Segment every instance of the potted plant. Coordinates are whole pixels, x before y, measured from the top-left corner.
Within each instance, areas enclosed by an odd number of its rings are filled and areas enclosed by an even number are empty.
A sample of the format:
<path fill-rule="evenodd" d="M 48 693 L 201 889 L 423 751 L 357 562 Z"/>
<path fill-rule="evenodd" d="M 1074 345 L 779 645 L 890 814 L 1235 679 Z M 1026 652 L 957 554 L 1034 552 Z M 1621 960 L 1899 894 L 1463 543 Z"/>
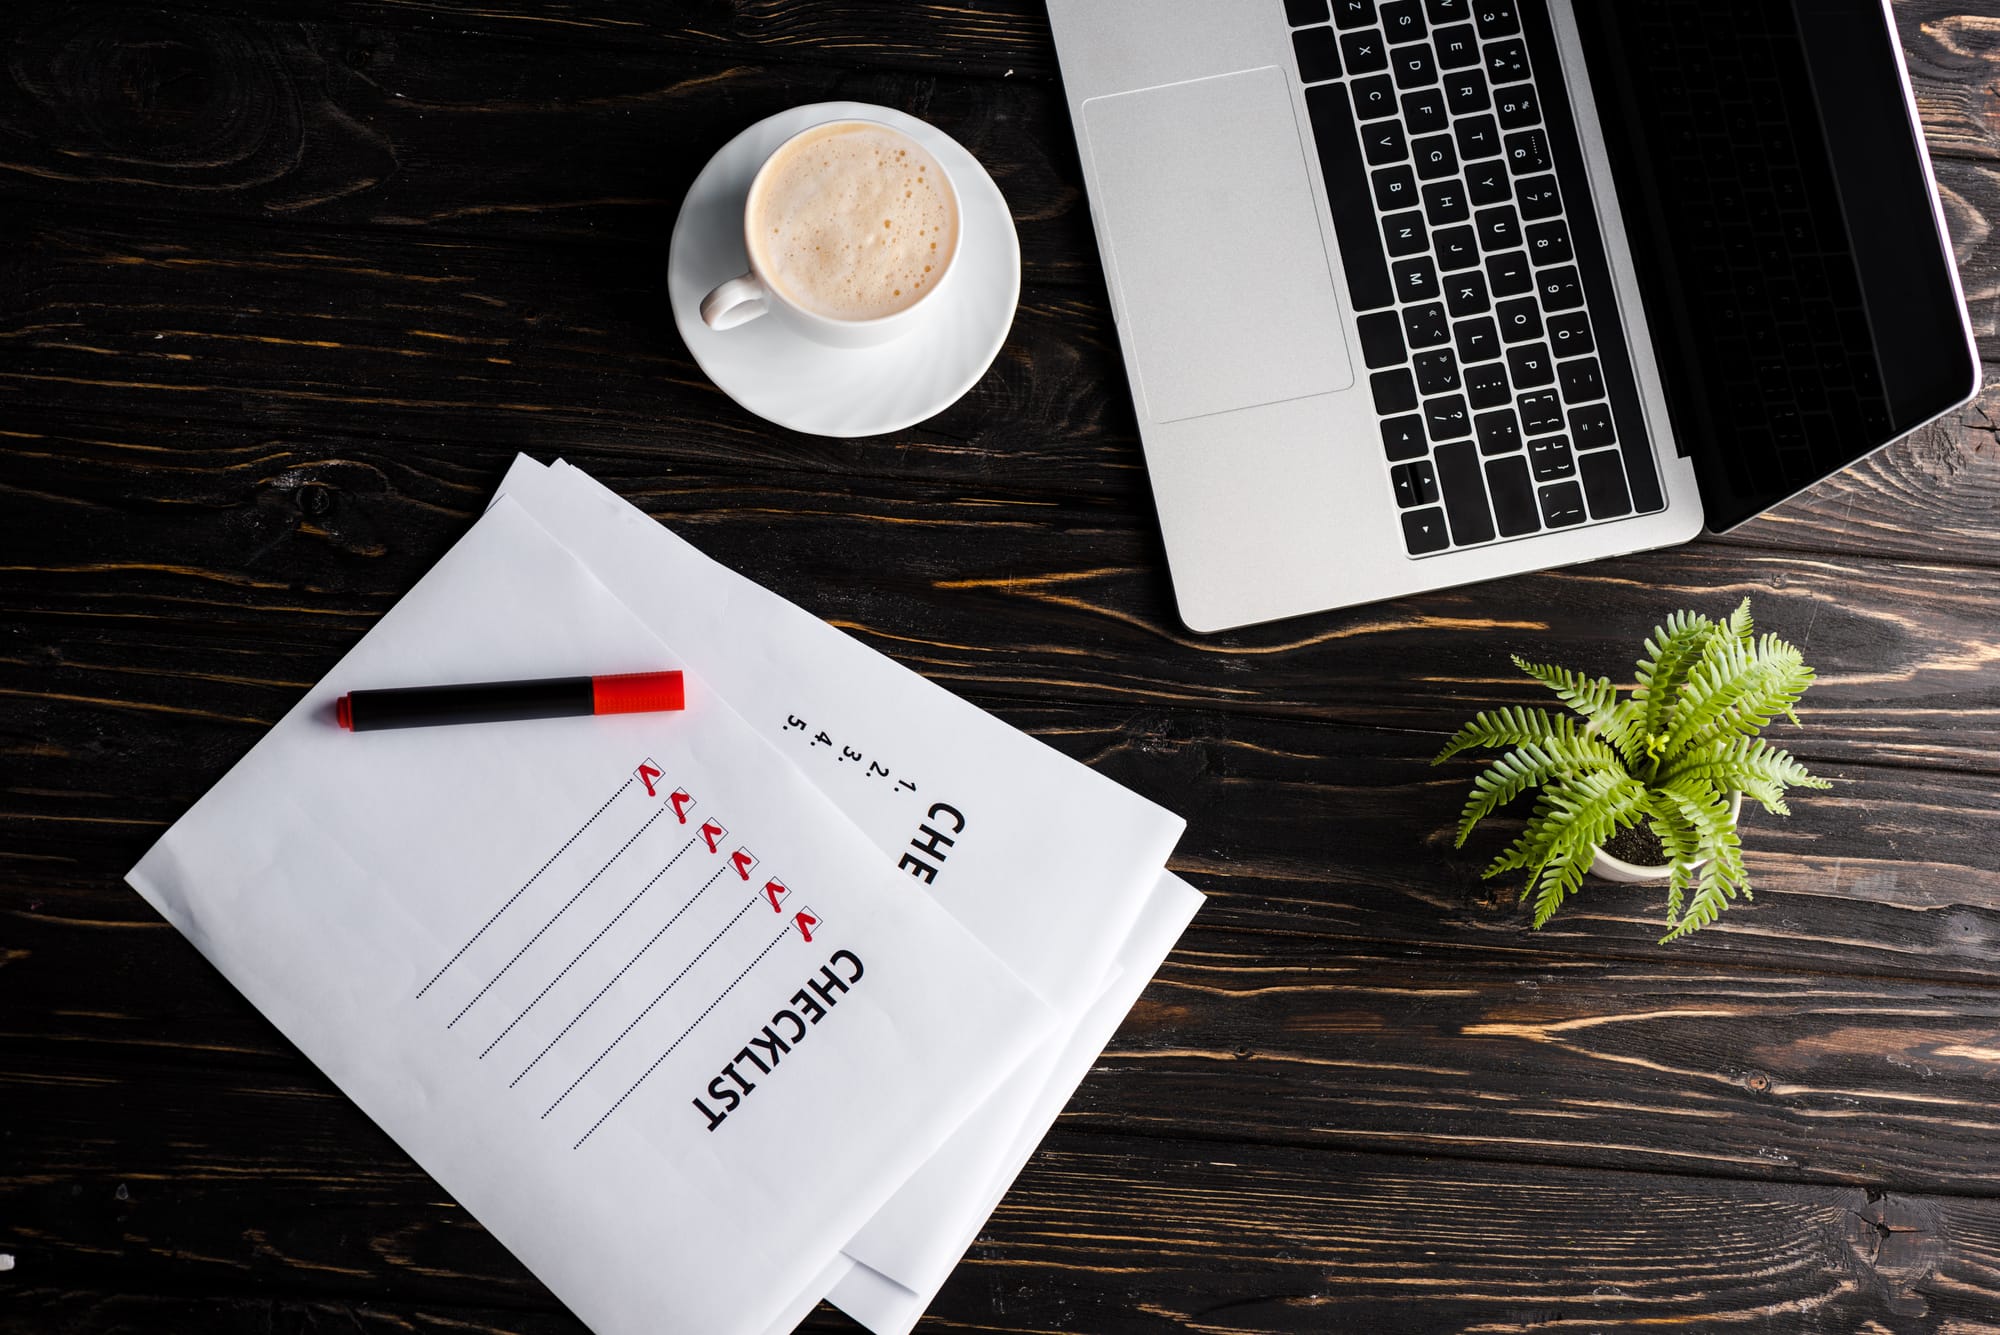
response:
<path fill-rule="evenodd" d="M 1758 735 L 1780 713 L 1797 725 L 1794 707 L 1815 676 L 1795 647 L 1773 635 L 1755 636 L 1747 599 L 1721 623 L 1687 610 L 1675 613 L 1646 640 L 1635 687 L 1624 693 L 1609 680 L 1512 657 L 1519 669 L 1554 692 L 1577 717 L 1519 706 L 1479 713 L 1438 753 L 1437 764 L 1474 747 L 1506 749 L 1476 777 L 1456 834 L 1461 848 L 1478 821 L 1532 788 L 1538 793 L 1523 833 L 1483 872 L 1488 878 L 1518 868 L 1529 873 L 1521 898 L 1534 897 L 1534 926 L 1539 929 L 1591 872 L 1610 880 L 1667 880 L 1666 943 L 1711 924 L 1738 894 L 1751 898 L 1736 823 L 1745 794 L 1774 814 L 1787 815 L 1786 788 L 1831 786 Z M 1648 867 L 1605 853 L 1650 834 L 1654 847 Z"/>

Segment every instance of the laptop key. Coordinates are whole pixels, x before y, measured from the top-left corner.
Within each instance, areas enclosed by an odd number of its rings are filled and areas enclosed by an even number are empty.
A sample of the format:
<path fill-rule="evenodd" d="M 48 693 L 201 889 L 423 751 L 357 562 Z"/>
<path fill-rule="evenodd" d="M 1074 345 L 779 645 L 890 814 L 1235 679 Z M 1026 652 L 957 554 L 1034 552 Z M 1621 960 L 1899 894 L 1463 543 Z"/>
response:
<path fill-rule="evenodd" d="M 1591 518 L 1600 520 L 1629 514 L 1632 509 L 1619 450 L 1612 449 L 1578 455 L 1583 486 Z"/>
<path fill-rule="evenodd" d="M 1578 270 L 1575 266 L 1569 265 L 1546 270 L 1539 276 L 1538 284 L 1543 305 L 1551 313 L 1581 306 L 1584 301 Z"/>
<path fill-rule="evenodd" d="M 1538 436 L 1562 430 L 1566 421 L 1556 394 L 1551 391 L 1521 395 L 1518 404 L 1522 426 L 1529 436 Z"/>
<path fill-rule="evenodd" d="M 1333 14 L 1336 25 L 1343 29 L 1372 25 L 1376 18 L 1375 0 L 1333 0 Z"/>
<path fill-rule="evenodd" d="M 1524 80 L 1530 77 L 1526 48 L 1519 39 L 1488 43 L 1484 51 L 1485 70 L 1492 84 L 1498 85 Z"/>
<path fill-rule="evenodd" d="M 1490 408 L 1508 403 L 1511 395 L 1503 362 L 1491 363 L 1467 367 L 1463 373 L 1469 402 L 1476 408 Z"/>
<path fill-rule="evenodd" d="M 1496 410 L 1477 414 L 1474 421 L 1475 433 L 1482 455 L 1492 455 L 1506 453 L 1520 449 L 1522 442 L 1520 427 L 1513 410 L 1503 408 Z"/>
<path fill-rule="evenodd" d="M 1457 361 L 1449 347 L 1418 354 L 1411 360 L 1420 393 L 1427 395 L 1442 394 L 1461 387 Z"/>
<path fill-rule="evenodd" d="M 1482 70 L 1475 67 L 1452 72 L 1444 81 L 1444 90 L 1448 106 L 1452 113 L 1458 115 L 1472 114 L 1487 109 L 1491 103 L 1490 92 Z"/>
<path fill-rule="evenodd" d="M 1388 68 L 1388 57 L 1385 43 L 1380 33 L 1372 30 L 1346 32 L 1339 40 L 1348 71 L 1355 75 L 1378 72 Z"/>
<path fill-rule="evenodd" d="M 1539 501 L 1543 519 L 1548 526 L 1554 528 L 1572 526 L 1583 521 L 1585 517 L 1583 493 L 1576 481 L 1563 481 L 1539 487 Z"/>
<path fill-rule="evenodd" d="M 1401 125 L 1393 120 L 1369 125 L 1361 132 L 1365 155 L 1370 166 L 1383 166 L 1402 161 L 1408 157 L 1408 144 Z"/>
<path fill-rule="evenodd" d="M 1454 440 L 1471 434 L 1470 414 L 1464 396 L 1457 394 L 1448 394 L 1425 400 L 1423 407 L 1428 433 L 1433 441 Z"/>
<path fill-rule="evenodd" d="M 1494 321 L 1491 317 L 1479 316 L 1458 321 L 1453 328 L 1454 340 L 1462 361 L 1472 363 L 1498 358 L 1502 355 L 1502 344 Z"/>
<path fill-rule="evenodd" d="M 1385 419 L 1380 425 L 1386 455 L 1393 462 L 1428 456 L 1430 446 L 1423 427 L 1423 420 L 1420 414 L 1411 414 Z"/>
<path fill-rule="evenodd" d="M 1433 248 L 1441 268 L 1448 273 L 1478 269 L 1480 258 L 1473 229 L 1464 225 L 1439 229 L 1435 234 Z M 1458 280 L 1454 278 L 1447 286 L 1455 286 Z M 1461 314 L 1453 304 L 1453 314 Z"/>
<path fill-rule="evenodd" d="M 1408 132 L 1413 135 L 1435 133 L 1449 128 L 1450 122 L 1443 95 L 1433 88 L 1403 96 L 1401 104 L 1403 121 Z"/>
<path fill-rule="evenodd" d="M 1552 361 L 1545 343 L 1538 342 L 1509 348 L 1507 355 L 1510 376 L 1517 388 L 1532 388 L 1553 383 L 1555 378 Z"/>
<path fill-rule="evenodd" d="M 1519 456 L 1488 460 L 1485 466 L 1486 476 L 1493 512 L 1500 536 L 1511 538 L 1538 531 L 1542 527 L 1534 488 L 1526 462 Z"/>
<path fill-rule="evenodd" d="M 1317 23 L 1326 23 L 1329 18 L 1329 8 L 1327 0 L 1284 0 L 1289 24 L 1294 27 Z"/>
<path fill-rule="evenodd" d="M 1422 187 L 1421 192 L 1427 217 L 1434 226 L 1468 221 L 1471 214 L 1462 183 L 1455 178 L 1433 182 Z"/>
<path fill-rule="evenodd" d="M 1413 141 L 1410 147 L 1419 179 L 1430 180 L 1455 175 L 1458 170 L 1458 162 L 1450 134 L 1437 134 Z"/>
<path fill-rule="evenodd" d="M 1534 86 L 1531 82 L 1505 88 L 1496 96 L 1494 104 L 1501 126 L 1509 130 L 1523 129 L 1539 124 L 1541 117 Z"/>
<path fill-rule="evenodd" d="M 1567 440 L 1561 435 L 1528 441 L 1527 456 L 1536 481 L 1544 482 L 1570 476 L 1574 473 L 1574 459 Z"/>
<path fill-rule="evenodd" d="M 1392 468 L 1392 482 L 1399 507 L 1406 508 L 1437 503 L 1439 495 L 1430 460 L 1419 460 Z"/>
<path fill-rule="evenodd" d="M 1399 259 L 1406 256 L 1427 254 L 1430 249 L 1430 237 L 1421 211 L 1413 210 L 1387 215 L 1382 221 L 1386 252 L 1389 256 Z"/>
<path fill-rule="evenodd" d="M 1399 87 L 1405 89 L 1419 88 L 1436 83 L 1437 75 L 1435 60 L 1428 44 L 1395 48 L 1391 55 L 1393 73 Z"/>
<path fill-rule="evenodd" d="M 1407 412 L 1417 407 L 1418 397 L 1413 377 L 1406 367 L 1375 372 L 1370 377 L 1371 389 L 1378 414 L 1384 416 Z"/>
<path fill-rule="evenodd" d="M 1503 160 L 1467 166 L 1465 176 L 1470 200 L 1476 206 L 1494 205 L 1508 202 L 1514 195 Z"/>
<path fill-rule="evenodd" d="M 1455 273 L 1447 284 L 1446 301 L 1450 314 L 1455 317 L 1469 317 L 1484 313 L 1490 306 L 1484 274 L 1475 268 L 1469 272 Z M 1456 229 L 1465 233 L 1465 240 L 1469 243 L 1471 239 L 1470 229 Z"/>
<path fill-rule="evenodd" d="M 1427 0 L 1426 10 L 1433 25 L 1440 25 L 1468 20 L 1471 16 L 1471 0 Z"/>
<path fill-rule="evenodd" d="M 1402 525 L 1409 554 L 1413 556 L 1424 555 L 1443 550 L 1450 545 L 1443 511 L 1435 507 L 1402 512 Z"/>
<path fill-rule="evenodd" d="M 1502 337 L 1509 345 L 1541 337 L 1542 331 L 1540 306 L 1531 296 L 1499 302 L 1496 312 Z"/>
<path fill-rule="evenodd" d="M 1479 211 L 1476 218 L 1482 248 L 1489 253 L 1514 249 L 1520 246 L 1522 241 L 1518 216 L 1512 206 L 1503 204 Z"/>
<path fill-rule="evenodd" d="M 1513 34 L 1521 30 L 1512 0 L 1474 0 L 1474 12 L 1480 36 L 1488 40 Z"/>
<path fill-rule="evenodd" d="M 1448 71 L 1478 66 L 1481 61 L 1475 30 L 1468 24 L 1439 28 L 1434 32 L 1433 43 L 1440 68 Z"/>
<path fill-rule="evenodd" d="M 1403 312 L 1405 336 L 1411 348 L 1425 348 L 1448 342 L 1450 335 L 1444 308 L 1440 304 L 1432 303 L 1419 306 L 1405 308 Z"/>
<path fill-rule="evenodd" d="M 1600 366 L 1595 358 L 1585 358 L 1561 363 L 1557 366 L 1564 402 L 1575 404 L 1602 399 L 1605 393 Z"/>
<path fill-rule="evenodd" d="M 1499 130 L 1491 115 L 1479 114 L 1461 119 L 1454 127 L 1454 133 L 1461 160 L 1470 161 L 1498 155 L 1502 150 Z"/>
<path fill-rule="evenodd" d="M 1408 165 L 1400 164 L 1375 170 L 1370 177 L 1379 209 L 1386 213 L 1405 208 L 1416 207 L 1419 201 L 1414 173 Z"/>
<path fill-rule="evenodd" d="M 1427 35 L 1428 29 L 1419 0 L 1386 0 L 1380 7 L 1380 22 L 1390 41 L 1396 43 L 1419 40 Z"/>
<path fill-rule="evenodd" d="M 1600 448 L 1616 443 L 1616 435 L 1608 404 L 1598 403 L 1571 410 L 1568 424 L 1578 449 Z"/>
<path fill-rule="evenodd" d="M 1484 481 L 1477 451 L 1469 441 L 1439 446 L 1432 452 L 1437 481 L 1441 490 L 1453 544 L 1464 545 L 1489 541 L 1495 534 L 1488 506 Z"/>
<path fill-rule="evenodd" d="M 1546 139 L 1541 130 L 1528 130 L 1505 136 L 1505 154 L 1511 168 L 1516 175 L 1545 172 L 1550 164 Z"/>
<path fill-rule="evenodd" d="M 1560 218 L 1528 226 L 1526 233 L 1528 251 L 1534 264 L 1541 265 L 1567 262 L 1574 259 L 1567 224 Z"/>
<path fill-rule="evenodd" d="M 1557 357 L 1565 357 L 1591 352 L 1594 348 L 1588 317 L 1581 309 L 1549 316 L 1546 323 L 1549 338 Z"/>
<path fill-rule="evenodd" d="M 1367 77 L 1355 79 L 1352 83 L 1355 110 L 1358 118 L 1363 121 L 1396 115 L 1399 108 L 1393 80 L 1383 73 Z"/>
<path fill-rule="evenodd" d="M 1521 181 L 1515 193 L 1523 217 L 1531 221 L 1555 216 L 1561 212 L 1562 208 L 1555 177 L 1547 175 Z"/>
<path fill-rule="evenodd" d="M 1324 26 L 1296 30 L 1292 35 L 1300 80 L 1305 83 L 1320 82 L 1340 77 L 1341 70 L 1337 40 L 1332 29 Z"/>
<path fill-rule="evenodd" d="M 1357 312 L 1390 305 L 1395 297 L 1357 140 L 1355 125 L 1344 85 L 1322 84 L 1306 89 L 1306 100 L 1350 297 Z M 1399 141 L 1402 133 L 1390 123 Z"/>
<path fill-rule="evenodd" d="M 1486 270 L 1493 295 L 1497 297 L 1512 296 L 1532 290 L 1535 284 L 1524 252 L 1516 251 L 1488 257 Z"/>
<path fill-rule="evenodd" d="M 1359 316 L 1357 324 L 1366 363 L 1370 370 L 1399 365 L 1405 360 L 1406 354 L 1399 315 L 1392 311 L 1382 311 Z"/>

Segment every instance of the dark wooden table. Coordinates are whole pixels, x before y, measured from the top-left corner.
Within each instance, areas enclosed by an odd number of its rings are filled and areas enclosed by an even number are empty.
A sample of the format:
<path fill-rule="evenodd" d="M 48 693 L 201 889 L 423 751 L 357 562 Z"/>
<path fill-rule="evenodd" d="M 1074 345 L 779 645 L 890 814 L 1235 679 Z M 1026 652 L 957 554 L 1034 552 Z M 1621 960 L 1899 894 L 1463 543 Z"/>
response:
<path fill-rule="evenodd" d="M 122 872 L 464 531 L 516 450 L 576 460 L 711 553 L 978 703 L 1191 819 L 1174 864 L 1210 902 L 936 1304 L 925 1331 L 1929 1331 L 2000 1331 L 2000 545 L 1994 395 L 1723 540 L 1210 638 L 1176 621 L 1044 16 L 1034 0 L 966 4 L 440 0 L 16 0 L 0 13 L 0 1244 L 0 1330 L 11 1332 L 577 1332 L 578 1323 L 121 883 Z M 942 417 L 890 437 L 843 443 L 768 428 L 712 389 L 688 358 L 664 307 L 665 238 L 693 172 L 741 126 L 789 105 L 836 97 L 891 104 L 938 123 L 988 164 L 1016 214 L 1026 270 L 1020 315 L 993 372 Z M 1471 763 L 1429 767 L 1441 737 L 1475 709 L 1537 698 L 1505 665 L 1509 649 L 1623 675 L 1642 632 L 1678 604 L 1723 611 L 1743 594 L 1822 671 L 1794 750 L 1840 783 L 1746 829 L 1758 900 L 1676 950 L 1655 948 L 1660 894 L 1600 886 L 1543 933 L 1477 870 L 1503 836 L 1455 853 L 1449 834 Z M 1897 7 L 1972 306 L 1990 358 L 2000 237 L 2000 9 L 1911 0 Z M 824 1307 L 809 1329 L 853 1329 Z"/>

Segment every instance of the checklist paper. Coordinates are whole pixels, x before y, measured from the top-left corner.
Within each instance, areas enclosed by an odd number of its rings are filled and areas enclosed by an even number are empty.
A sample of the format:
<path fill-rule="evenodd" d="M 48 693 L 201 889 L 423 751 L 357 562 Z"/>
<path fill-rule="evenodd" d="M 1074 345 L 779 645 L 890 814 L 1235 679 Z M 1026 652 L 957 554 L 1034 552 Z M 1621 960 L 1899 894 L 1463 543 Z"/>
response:
<path fill-rule="evenodd" d="M 842 1250 L 852 1265 L 829 1290 L 834 1301 L 881 1335 L 894 1335 L 914 1324 L 1200 904 L 1200 893 L 1161 869 L 1185 822 L 1001 721 L 720 565 L 576 468 L 517 458 L 500 488 L 600 571 L 648 626 L 681 647 L 694 668 L 722 681 L 753 727 L 787 751 L 882 848 L 884 858 L 975 933 L 1059 1010 L 1065 1026 Z M 934 799 L 947 799 L 951 819 L 933 819 Z"/>
<path fill-rule="evenodd" d="M 292 712 L 163 837 L 130 874 L 132 884 L 329 1076 L 600 1335 L 676 1330 L 761 1333 L 852 1268 L 839 1250 L 1055 1030 L 1058 1016 L 993 950 L 883 859 L 879 847 L 571 552 L 504 497 Z M 332 700 L 347 689 L 673 668 L 687 670 L 687 711 L 348 734 L 333 724 Z"/>

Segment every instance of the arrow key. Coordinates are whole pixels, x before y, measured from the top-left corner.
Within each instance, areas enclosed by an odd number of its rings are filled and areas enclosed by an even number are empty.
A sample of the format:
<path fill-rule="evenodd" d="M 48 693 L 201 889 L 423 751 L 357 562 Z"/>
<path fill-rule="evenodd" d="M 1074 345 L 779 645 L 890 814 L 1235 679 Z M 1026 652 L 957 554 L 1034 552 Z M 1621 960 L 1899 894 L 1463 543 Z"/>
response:
<path fill-rule="evenodd" d="M 1406 511 L 1402 514 L 1402 523 L 1409 553 L 1415 557 L 1445 549 L 1449 544 L 1444 515 L 1441 508 L 1433 506 L 1428 508 Z"/>

